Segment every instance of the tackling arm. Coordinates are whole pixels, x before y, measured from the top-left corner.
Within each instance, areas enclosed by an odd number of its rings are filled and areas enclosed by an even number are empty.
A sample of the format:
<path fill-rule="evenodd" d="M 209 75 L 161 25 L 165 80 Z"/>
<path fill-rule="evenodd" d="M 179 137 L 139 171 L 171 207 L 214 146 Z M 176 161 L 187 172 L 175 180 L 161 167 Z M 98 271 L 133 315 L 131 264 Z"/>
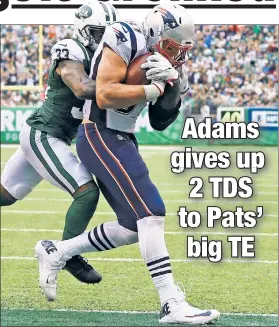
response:
<path fill-rule="evenodd" d="M 179 114 L 179 109 L 181 106 L 180 89 L 180 85 L 179 81 L 175 81 L 173 87 L 166 85 L 165 92 L 163 96 L 159 98 L 155 105 L 149 104 L 149 117 L 151 126 L 156 130 L 161 131 L 165 130 L 168 127 L 175 121 Z"/>
<path fill-rule="evenodd" d="M 86 100 L 87 99 L 89 100 L 95 97 L 96 91 L 96 85 L 95 81 L 91 80 L 86 73 L 82 62 L 74 60 L 64 60 L 60 61 L 56 70 L 61 77 L 64 83 L 72 90 L 76 97 Z"/>

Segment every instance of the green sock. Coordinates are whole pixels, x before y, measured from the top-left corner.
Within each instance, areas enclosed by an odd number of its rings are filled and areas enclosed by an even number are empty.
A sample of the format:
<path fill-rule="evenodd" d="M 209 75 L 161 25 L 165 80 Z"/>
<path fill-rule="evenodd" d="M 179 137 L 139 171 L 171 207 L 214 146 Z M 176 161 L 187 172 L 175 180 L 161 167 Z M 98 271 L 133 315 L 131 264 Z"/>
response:
<path fill-rule="evenodd" d="M 63 240 L 71 239 L 72 238 L 83 233 L 86 229 L 96 209 L 98 203 L 99 197 L 99 188 L 92 188 L 81 193 L 77 195 L 68 210 L 65 221 L 65 225 L 63 233 Z"/>
<path fill-rule="evenodd" d="M 16 198 L 15 200 L 8 199 L 7 196 L 6 198 L 2 192 L 1 191 L 0 198 L 0 207 L 5 206 L 9 206 L 16 202 Z"/>

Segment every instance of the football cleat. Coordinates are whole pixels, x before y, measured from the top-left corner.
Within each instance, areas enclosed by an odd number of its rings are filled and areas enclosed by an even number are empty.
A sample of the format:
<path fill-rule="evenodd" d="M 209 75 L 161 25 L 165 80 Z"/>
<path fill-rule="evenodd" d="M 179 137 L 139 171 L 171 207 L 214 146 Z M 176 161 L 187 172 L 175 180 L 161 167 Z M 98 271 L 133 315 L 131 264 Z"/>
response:
<path fill-rule="evenodd" d="M 206 324 L 219 319 L 221 313 L 216 310 L 201 310 L 190 305 L 186 302 L 185 297 L 185 292 L 183 292 L 178 288 L 179 292 L 179 296 L 177 299 L 173 298 L 170 299 L 163 304 L 160 314 L 160 318 L 159 323 L 184 323 L 196 325 L 194 324 Z"/>
<path fill-rule="evenodd" d="M 79 255 L 77 255 L 68 260 L 63 268 L 63 269 L 67 271 L 71 274 L 77 279 L 81 282 L 91 284 L 99 283 L 102 279 L 102 277 L 92 266 L 88 264 L 86 259 Z"/>
<path fill-rule="evenodd" d="M 62 257 L 62 256 L 57 249 L 56 245 L 58 241 L 42 240 L 36 243 L 35 249 L 36 257 L 38 261 L 39 265 L 39 284 L 41 288 L 42 294 L 50 301 L 54 301 L 56 298 L 57 287 L 56 282 L 58 272 L 65 266 L 66 262 Z"/>

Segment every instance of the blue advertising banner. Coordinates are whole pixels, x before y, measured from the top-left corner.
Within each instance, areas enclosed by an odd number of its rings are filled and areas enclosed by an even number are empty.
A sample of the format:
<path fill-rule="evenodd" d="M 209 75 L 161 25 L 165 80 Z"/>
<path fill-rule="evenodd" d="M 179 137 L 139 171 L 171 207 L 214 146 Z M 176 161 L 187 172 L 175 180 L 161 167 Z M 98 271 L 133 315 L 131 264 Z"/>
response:
<path fill-rule="evenodd" d="M 266 130 L 273 131 L 278 130 L 278 108 L 259 108 L 255 107 L 249 108 L 250 107 L 246 108 L 247 112 L 247 122 L 257 122 L 260 126 L 261 130 Z"/>

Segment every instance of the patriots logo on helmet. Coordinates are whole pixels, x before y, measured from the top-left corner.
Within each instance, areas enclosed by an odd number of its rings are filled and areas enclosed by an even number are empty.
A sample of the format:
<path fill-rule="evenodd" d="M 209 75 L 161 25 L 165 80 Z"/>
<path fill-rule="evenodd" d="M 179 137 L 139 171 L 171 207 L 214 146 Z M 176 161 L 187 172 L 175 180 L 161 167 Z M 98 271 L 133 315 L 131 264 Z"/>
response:
<path fill-rule="evenodd" d="M 163 20 L 165 28 L 166 31 L 179 27 L 179 25 L 177 21 L 173 15 L 172 14 L 172 13 L 165 9 L 160 7 L 158 7 L 158 11 L 161 13 Z"/>
<path fill-rule="evenodd" d="M 119 30 L 114 27 L 113 28 L 113 29 L 116 35 L 117 39 L 117 44 L 119 45 L 120 43 L 124 43 L 128 41 L 128 40 L 122 31 Z"/>
<path fill-rule="evenodd" d="M 80 7 L 75 14 L 75 16 L 79 19 L 85 19 L 89 18 L 92 14 L 92 10 L 89 6 L 85 5 L 84 5 Z"/>

